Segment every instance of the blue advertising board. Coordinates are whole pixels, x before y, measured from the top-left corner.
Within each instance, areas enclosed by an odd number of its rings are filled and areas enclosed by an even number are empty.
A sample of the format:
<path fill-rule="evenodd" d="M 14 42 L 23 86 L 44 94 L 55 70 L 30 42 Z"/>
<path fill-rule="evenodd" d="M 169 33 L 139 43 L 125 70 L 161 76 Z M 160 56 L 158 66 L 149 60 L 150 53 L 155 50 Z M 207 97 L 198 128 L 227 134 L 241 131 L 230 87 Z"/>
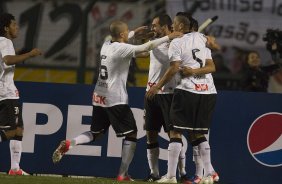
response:
<path fill-rule="evenodd" d="M 21 167 L 28 172 L 32 173 L 49 174 L 74 175 L 105 177 L 116 177 L 119 168 L 121 151 L 122 139 L 116 137 L 112 129 L 101 139 L 94 143 L 75 147 L 55 166 L 52 162 L 52 154 L 61 140 L 73 137 L 89 129 L 91 123 L 92 107 L 92 94 L 94 86 L 86 85 L 52 84 L 46 83 L 17 82 L 23 106 L 23 117 L 25 128 L 23 143 L 23 152 L 21 162 Z M 220 176 L 222 183 L 242 184 L 247 183 L 282 183 L 282 99 L 282 95 L 277 94 L 219 91 L 216 107 L 212 122 L 210 137 L 212 164 Z M 143 129 L 143 105 L 145 88 L 128 88 L 129 103 L 135 116 L 138 128 L 138 140 L 136 152 L 133 161 L 130 166 L 129 173 L 133 178 L 144 178 L 148 175 L 149 169 L 147 162 L 146 143 L 145 133 Z M 163 131 L 159 138 L 161 150 L 160 155 L 160 174 L 165 174 L 167 167 L 167 153 L 168 139 Z M 9 143 L 0 143 L 0 171 L 4 172 L 10 169 Z M 192 160 L 191 146 L 188 146 L 186 167 L 189 175 L 194 175 L 194 164 Z M 187 143 L 186 138 L 183 143 Z"/>

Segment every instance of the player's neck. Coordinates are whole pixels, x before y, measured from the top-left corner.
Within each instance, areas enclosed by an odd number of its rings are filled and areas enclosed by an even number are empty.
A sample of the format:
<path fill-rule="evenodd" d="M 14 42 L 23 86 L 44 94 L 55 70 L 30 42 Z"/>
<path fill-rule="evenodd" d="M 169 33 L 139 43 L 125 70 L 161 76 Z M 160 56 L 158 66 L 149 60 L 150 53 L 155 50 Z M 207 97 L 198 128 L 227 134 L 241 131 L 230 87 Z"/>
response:
<path fill-rule="evenodd" d="M 12 40 L 13 39 L 11 35 L 7 33 L 3 36 L 6 38 Z"/>
<path fill-rule="evenodd" d="M 125 41 L 121 38 L 114 38 L 110 41 L 113 42 L 117 42 L 124 43 Z"/>
<path fill-rule="evenodd" d="M 192 31 L 188 29 L 184 29 L 179 32 L 182 32 L 184 34 L 190 33 Z"/>

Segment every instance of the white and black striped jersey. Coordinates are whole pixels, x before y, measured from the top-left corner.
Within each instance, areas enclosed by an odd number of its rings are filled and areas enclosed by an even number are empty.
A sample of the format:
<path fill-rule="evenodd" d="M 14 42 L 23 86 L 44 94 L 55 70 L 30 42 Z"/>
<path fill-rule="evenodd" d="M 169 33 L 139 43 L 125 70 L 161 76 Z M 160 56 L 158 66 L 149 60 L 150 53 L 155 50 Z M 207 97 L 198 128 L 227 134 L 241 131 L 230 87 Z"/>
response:
<path fill-rule="evenodd" d="M 166 42 L 162 44 L 150 51 L 150 60 L 149 73 L 147 87 L 146 91 L 148 91 L 153 85 L 157 84 L 162 77 L 165 73 L 168 68 L 169 68 L 170 64 L 168 54 L 168 50 L 170 42 Z M 173 91 L 176 86 L 176 82 L 175 77 L 168 82 L 168 83 L 163 86 L 161 90 L 159 90 L 158 94 L 162 94 L 173 93 Z"/>
<path fill-rule="evenodd" d="M 99 77 L 94 90 L 93 101 L 93 105 L 101 106 L 106 107 L 110 107 L 116 105 L 124 104 L 128 104 L 128 96 L 126 88 L 126 84 L 128 75 L 130 62 L 132 57 L 133 57 L 134 51 L 135 46 L 130 44 L 124 43 L 114 42 L 108 41 L 103 44 L 100 55 L 101 63 Z"/>
<path fill-rule="evenodd" d="M 13 44 L 11 40 L 4 37 L 0 37 L 0 56 L 1 54 L 0 61 L 0 101 L 7 99 L 17 99 L 19 98 L 19 94 L 17 89 L 14 83 L 14 77 L 15 65 L 6 65 L 3 59 L 5 56 L 10 55 L 15 55 L 15 50 Z"/>
<path fill-rule="evenodd" d="M 206 63 L 206 59 L 212 59 L 211 53 L 210 49 L 206 47 L 206 37 L 202 34 L 197 32 L 193 32 L 184 35 L 183 37 L 175 39 L 171 42 L 169 49 L 169 56 L 170 62 L 177 61 L 181 61 L 181 67 L 189 67 L 193 69 L 204 67 Z M 176 88 L 185 90 L 191 92 L 201 94 L 207 94 L 216 93 L 215 87 L 212 78 L 212 74 L 207 74 L 203 75 L 193 76 L 182 78 L 180 82 L 176 87 Z"/>

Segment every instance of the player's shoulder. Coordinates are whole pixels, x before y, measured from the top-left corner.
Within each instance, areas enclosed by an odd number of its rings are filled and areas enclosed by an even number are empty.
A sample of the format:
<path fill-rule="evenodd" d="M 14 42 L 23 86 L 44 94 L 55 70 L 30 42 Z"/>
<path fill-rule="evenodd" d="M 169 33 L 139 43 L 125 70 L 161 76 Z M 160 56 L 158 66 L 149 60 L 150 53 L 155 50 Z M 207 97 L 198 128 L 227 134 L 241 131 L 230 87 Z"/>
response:
<path fill-rule="evenodd" d="M 181 38 L 174 38 L 170 43 L 170 45 L 177 45 L 181 42 L 182 42 L 183 37 L 179 37 Z"/>
<path fill-rule="evenodd" d="M 6 46 L 8 44 L 12 44 L 12 41 L 11 40 L 6 38 L 7 37 L 0 37 L 0 45 L 2 46 Z"/>
<path fill-rule="evenodd" d="M 9 45 L 13 45 L 12 41 L 11 40 L 6 38 L 7 37 L 0 37 L 0 50 L 6 49 L 4 48 L 11 46 Z"/>
<path fill-rule="evenodd" d="M 187 36 L 188 37 L 193 39 L 206 40 L 207 38 L 205 37 L 207 36 L 202 33 L 196 32 L 190 32 L 192 33 L 188 33 Z"/>
<path fill-rule="evenodd" d="M 127 48 L 132 46 L 132 45 L 125 43 L 118 42 L 106 41 L 105 43 L 104 41 L 103 47 L 110 47 L 116 49 L 122 49 Z"/>
<path fill-rule="evenodd" d="M 110 42 L 107 44 L 120 49 L 131 47 L 134 47 L 134 45 L 128 43 L 120 42 Z"/>

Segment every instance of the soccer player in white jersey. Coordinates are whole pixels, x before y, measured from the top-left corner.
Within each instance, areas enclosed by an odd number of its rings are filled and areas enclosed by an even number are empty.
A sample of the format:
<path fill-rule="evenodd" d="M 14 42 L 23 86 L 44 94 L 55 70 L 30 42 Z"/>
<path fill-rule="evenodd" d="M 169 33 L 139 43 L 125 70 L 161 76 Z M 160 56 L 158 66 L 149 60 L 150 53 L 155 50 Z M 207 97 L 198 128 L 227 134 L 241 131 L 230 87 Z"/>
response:
<path fill-rule="evenodd" d="M 144 108 L 145 122 L 144 129 L 146 130 L 147 140 L 147 154 L 148 162 L 150 169 L 150 174 L 145 181 L 152 182 L 160 179 L 159 172 L 159 164 L 158 166 L 159 153 L 158 134 L 163 126 L 165 132 L 169 133 L 171 125 L 169 118 L 169 113 L 172 99 L 173 95 L 173 91 L 176 86 L 176 81 L 177 80 L 173 79 L 161 88 L 162 89 L 151 99 L 145 98 Z M 150 60 L 149 73 L 147 87 L 146 92 L 154 85 L 159 81 L 169 67 L 168 49 L 170 42 L 165 42 L 157 47 L 150 51 Z M 171 33 L 171 29 L 172 21 L 168 15 L 164 14 L 155 17 L 152 22 L 152 30 L 155 34 L 155 37 L 158 38 L 162 37 Z M 179 169 L 181 180 L 187 180 L 185 167 L 186 165 L 186 159 L 185 151 L 187 150 L 182 149 L 179 158 Z"/>
<path fill-rule="evenodd" d="M 209 130 L 211 117 L 215 103 L 216 98 L 215 94 L 210 94 L 212 89 L 215 89 L 213 81 L 205 75 L 215 71 L 215 67 L 211 57 L 211 52 L 206 46 L 206 37 L 200 33 L 189 33 L 189 19 L 183 16 L 176 16 L 173 23 L 173 27 L 174 31 L 180 31 L 186 34 L 182 37 L 171 42 L 169 49 L 169 57 L 171 62 L 170 67 L 160 81 L 148 91 L 146 95 L 148 98 L 152 98 L 161 88 L 165 84 L 174 76 L 180 72 L 182 67 L 188 67 L 192 69 L 192 75 L 188 77 L 182 77 L 174 92 L 170 113 L 170 117 L 173 125 L 173 129 L 170 133 L 170 143 L 168 149 L 169 153 L 168 158 L 168 170 L 166 175 L 156 182 L 163 183 L 174 183 L 175 179 L 177 164 L 182 145 L 182 141 L 181 137 L 183 131 L 188 130 L 189 134 L 189 138 L 188 141 L 194 146 L 198 146 L 201 157 L 203 159 L 205 171 L 210 180 L 212 180 L 211 176 L 214 171 L 211 165 L 208 143 L 204 135 Z M 185 182 L 189 184 L 193 182 Z"/>
<path fill-rule="evenodd" d="M 21 107 L 19 101 L 19 93 L 14 83 L 14 75 L 15 65 L 22 62 L 27 59 L 36 56 L 41 55 L 41 51 L 38 49 L 34 49 L 27 53 L 20 55 L 16 55 L 12 40 L 18 36 L 18 26 L 13 15 L 6 13 L 0 15 L 0 142 L 10 140 L 11 167 L 8 173 L 10 175 L 28 175 L 20 167 L 20 162 L 22 150 L 23 126 L 22 114 Z"/>
<path fill-rule="evenodd" d="M 195 145 L 191 148 L 193 148 L 193 159 L 195 163 L 196 168 L 195 175 L 189 179 L 193 184 L 197 184 L 200 183 L 203 178 L 204 170 L 204 168 L 203 161 L 199 152 L 199 146 L 197 145 Z M 198 30 L 198 22 L 192 17 L 183 12 L 180 12 L 180 16 L 181 14 L 189 18 L 190 24 L 190 31 L 193 32 L 197 32 Z M 212 50 L 220 50 L 220 45 L 217 44 L 214 37 L 210 36 L 207 36 L 207 44 L 206 42 L 207 47 L 211 49 Z M 183 75 L 188 77 L 192 75 L 194 70 L 188 67 L 183 67 L 181 72 L 182 72 Z M 212 177 L 215 183 L 219 181 L 219 175 L 216 173 L 218 172 L 213 172 Z M 213 83 L 213 78 L 211 73 L 209 73 L 205 76 L 211 80 L 211 83 Z M 215 87 L 210 90 L 210 94 L 216 94 L 217 92 Z M 210 150 L 208 149 L 203 151 L 210 152 Z M 214 170 L 213 168 L 210 169 Z"/>
<path fill-rule="evenodd" d="M 71 148 L 76 145 L 87 143 L 96 140 L 97 137 L 105 133 L 111 124 L 118 137 L 125 137 L 123 144 L 121 164 L 117 178 L 118 181 L 127 181 L 131 180 L 127 172 L 134 155 L 136 144 L 137 129 L 135 120 L 132 112 L 128 104 L 128 97 L 126 88 L 126 84 L 130 62 L 131 58 L 135 55 L 152 49 L 161 44 L 181 35 L 180 33 L 174 33 L 156 40 L 138 46 L 129 44 L 127 44 L 129 32 L 127 24 L 121 21 L 113 21 L 110 26 L 110 33 L 112 37 L 112 40 L 104 43 L 100 52 L 101 62 L 99 77 L 94 90 L 93 97 L 93 112 L 91 130 L 80 135 L 71 140 L 62 141 L 59 146 L 55 151 L 53 155 L 53 162 L 55 163 L 59 162 L 63 155 Z"/>
<path fill-rule="evenodd" d="M 200 183 L 203 178 L 204 170 L 203 162 L 200 155 L 198 146 L 196 145 L 194 145 L 192 146 L 193 150 L 193 160 L 195 163 L 195 175 L 193 176 L 188 180 L 194 184 L 196 184 Z M 197 32 L 198 30 L 198 22 L 190 15 L 185 12 L 179 12 L 175 15 L 180 15 L 184 16 L 188 18 L 190 23 L 190 32 Z M 213 50 L 220 50 L 220 45 L 217 44 L 214 37 L 210 36 L 206 36 L 207 40 L 206 44 L 209 49 Z M 183 75 L 187 75 L 188 76 L 192 75 L 193 69 L 192 69 L 188 67 L 183 67 L 181 71 Z M 217 172 L 213 172 L 212 177 L 215 182 L 218 182 L 219 180 L 219 174 L 218 176 Z M 213 84 L 213 78 L 211 73 L 205 75 L 212 81 Z M 217 92 L 215 88 L 214 87 L 211 91 L 210 89 L 211 94 L 216 94 Z M 209 150 L 206 151 L 209 152 Z M 212 170 L 214 170 L 213 167 Z"/>

